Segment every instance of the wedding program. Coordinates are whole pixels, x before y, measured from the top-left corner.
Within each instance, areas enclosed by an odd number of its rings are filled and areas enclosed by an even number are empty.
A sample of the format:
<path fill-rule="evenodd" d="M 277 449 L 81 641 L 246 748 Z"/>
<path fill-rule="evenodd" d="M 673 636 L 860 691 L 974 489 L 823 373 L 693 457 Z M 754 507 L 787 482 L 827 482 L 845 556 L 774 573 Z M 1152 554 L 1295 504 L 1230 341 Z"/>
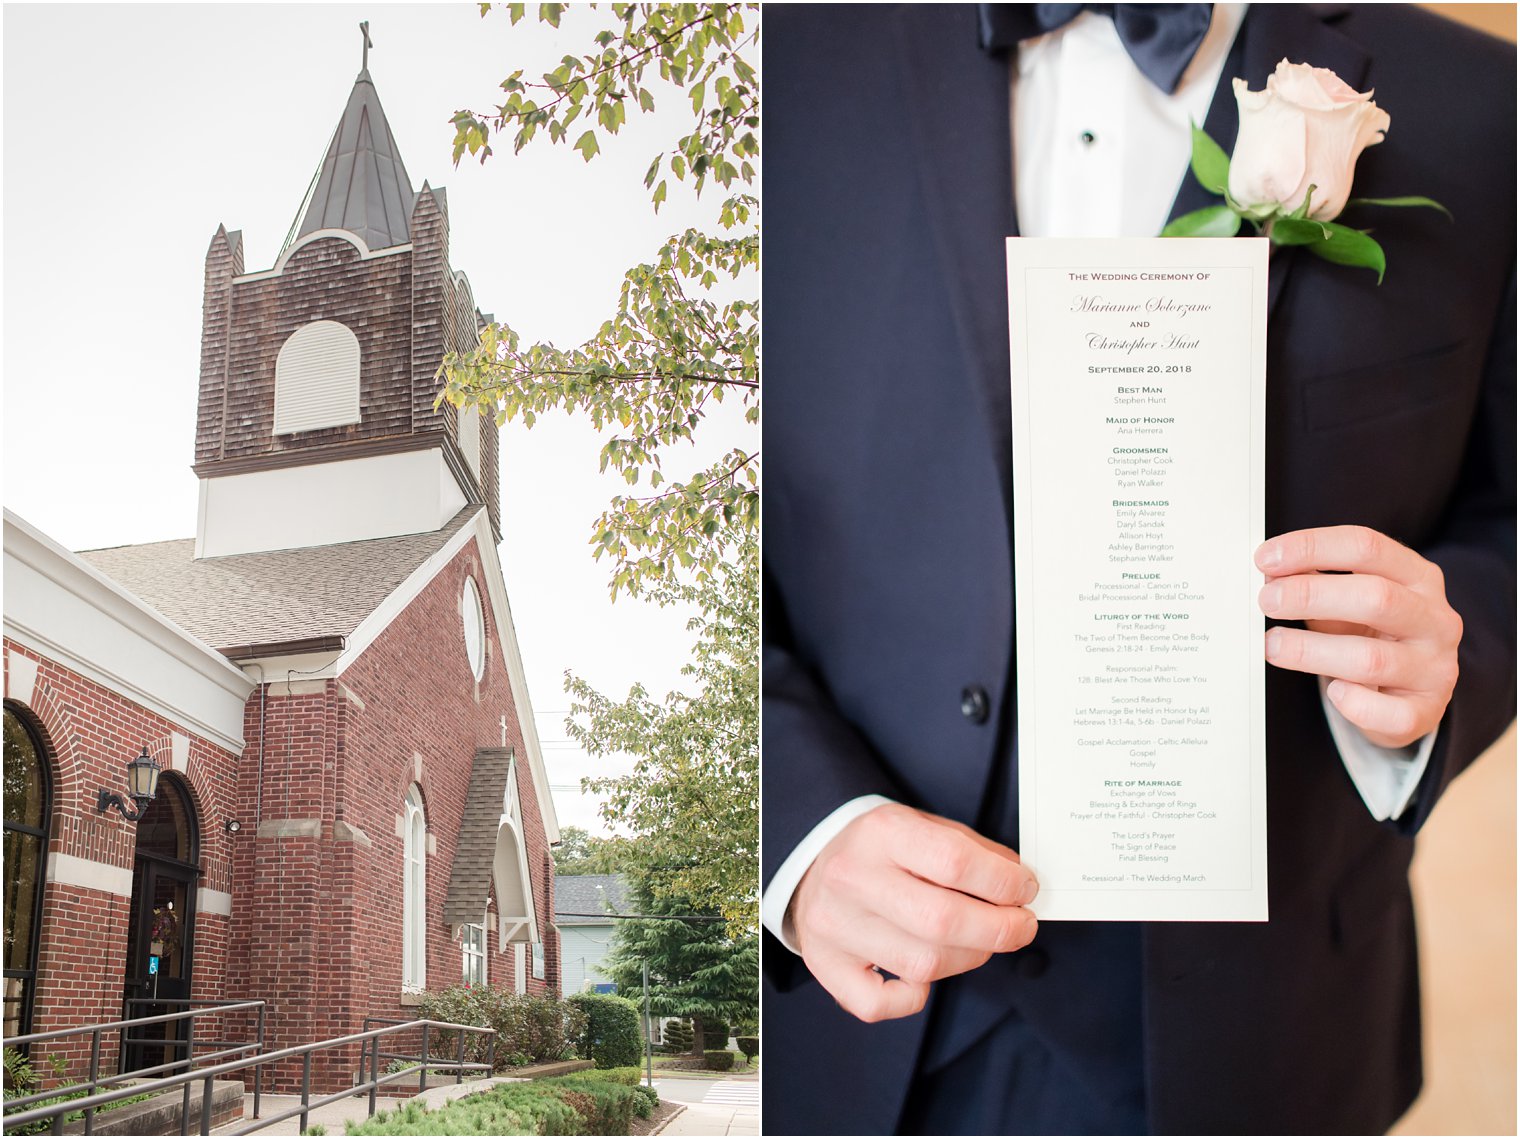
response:
<path fill-rule="evenodd" d="M 1265 341 L 1268 242 L 1261 239 L 1008 239 L 1014 461 L 1020 854 L 1041 882 L 1033 910 L 1041 920 L 1267 920 L 1263 620 L 1255 599 L 1263 582 L 1252 556 L 1263 538 Z"/>

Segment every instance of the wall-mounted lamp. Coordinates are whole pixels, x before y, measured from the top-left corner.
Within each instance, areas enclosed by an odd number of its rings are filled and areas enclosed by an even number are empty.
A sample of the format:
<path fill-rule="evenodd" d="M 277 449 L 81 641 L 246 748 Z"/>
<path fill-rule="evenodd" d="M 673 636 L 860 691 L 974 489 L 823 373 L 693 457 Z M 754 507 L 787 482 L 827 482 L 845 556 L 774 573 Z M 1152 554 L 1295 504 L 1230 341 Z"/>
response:
<path fill-rule="evenodd" d="M 240 821 L 228 818 L 224 822 L 224 831 L 229 835 L 237 834 L 242 828 Z"/>
<path fill-rule="evenodd" d="M 113 805 L 127 821 L 135 822 L 140 819 L 149 802 L 155 797 L 161 766 L 149 756 L 145 744 L 141 754 L 127 764 L 129 795 L 135 805 L 135 809 L 129 810 L 123 796 L 102 788 L 99 793 L 97 810 L 104 814 Z"/>

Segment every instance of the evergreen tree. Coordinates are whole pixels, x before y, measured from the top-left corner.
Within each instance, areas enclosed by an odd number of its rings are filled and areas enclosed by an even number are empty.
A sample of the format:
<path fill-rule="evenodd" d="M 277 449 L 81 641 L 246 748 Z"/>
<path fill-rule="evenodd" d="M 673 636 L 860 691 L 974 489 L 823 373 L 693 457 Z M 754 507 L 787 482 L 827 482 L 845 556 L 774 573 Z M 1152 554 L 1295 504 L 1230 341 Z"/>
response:
<path fill-rule="evenodd" d="M 680 1016 L 692 1019 L 695 1053 L 701 1053 L 705 1021 L 735 1022 L 755 1017 L 758 1003 L 758 936 L 747 932 L 735 938 L 716 910 L 695 908 L 687 897 L 669 894 L 656 896 L 647 875 L 639 875 L 630 881 L 629 910 L 641 914 L 670 916 L 661 920 L 618 922 L 611 953 L 600 970 L 617 984 L 620 994 L 642 1002 L 642 964 L 648 961 L 650 1009 L 653 1016 Z M 677 915 L 713 919 L 699 921 L 673 920 Z"/>

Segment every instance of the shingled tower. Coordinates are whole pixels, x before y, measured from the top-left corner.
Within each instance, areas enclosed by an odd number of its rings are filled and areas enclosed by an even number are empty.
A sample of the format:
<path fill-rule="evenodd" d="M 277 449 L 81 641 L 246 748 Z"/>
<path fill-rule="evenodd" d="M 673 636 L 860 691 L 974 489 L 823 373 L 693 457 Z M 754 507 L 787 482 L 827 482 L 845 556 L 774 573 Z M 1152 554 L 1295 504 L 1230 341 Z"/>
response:
<path fill-rule="evenodd" d="M 359 77 L 274 267 L 245 273 L 240 233 L 219 227 L 207 252 L 201 366 L 194 470 L 201 481 L 196 557 L 210 557 L 436 531 L 468 504 L 486 504 L 493 530 L 500 538 L 497 430 L 489 420 L 444 405 L 434 410 L 437 369 L 445 353 L 474 347 L 480 320 L 467 280 L 449 265 L 447 195 L 425 183 L 415 193 L 366 65 Z"/>

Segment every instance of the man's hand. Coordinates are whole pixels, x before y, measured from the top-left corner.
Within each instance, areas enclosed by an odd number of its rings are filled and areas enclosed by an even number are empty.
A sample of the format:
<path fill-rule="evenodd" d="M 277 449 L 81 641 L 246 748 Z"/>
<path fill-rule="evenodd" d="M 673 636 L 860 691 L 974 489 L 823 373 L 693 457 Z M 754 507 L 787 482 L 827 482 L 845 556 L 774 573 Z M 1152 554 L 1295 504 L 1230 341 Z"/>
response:
<path fill-rule="evenodd" d="M 1447 602 L 1440 568 L 1384 534 L 1360 526 L 1336 526 L 1295 531 L 1272 538 L 1257 550 L 1255 561 L 1268 579 L 1258 598 L 1264 614 L 1273 618 L 1304 621 L 1308 630 L 1275 627 L 1266 632 L 1265 658 L 1275 666 L 1333 678 L 1326 691 L 1330 701 L 1374 744 L 1392 749 L 1407 746 L 1435 729 L 1441 720 L 1457 680 L 1462 620 Z"/>
<path fill-rule="evenodd" d="M 977 968 L 995 952 L 1014 951 L 1029 943 L 1038 928 L 1034 915 L 1022 907 L 1036 896 L 1038 885 L 1013 850 L 983 837 L 958 822 L 896 804 L 879 806 L 854 820 L 829 842 L 797 885 L 788 912 L 799 949 L 810 971 L 845 1010 L 867 1023 L 915 1014 L 925 1006 L 931 981 Z"/>

